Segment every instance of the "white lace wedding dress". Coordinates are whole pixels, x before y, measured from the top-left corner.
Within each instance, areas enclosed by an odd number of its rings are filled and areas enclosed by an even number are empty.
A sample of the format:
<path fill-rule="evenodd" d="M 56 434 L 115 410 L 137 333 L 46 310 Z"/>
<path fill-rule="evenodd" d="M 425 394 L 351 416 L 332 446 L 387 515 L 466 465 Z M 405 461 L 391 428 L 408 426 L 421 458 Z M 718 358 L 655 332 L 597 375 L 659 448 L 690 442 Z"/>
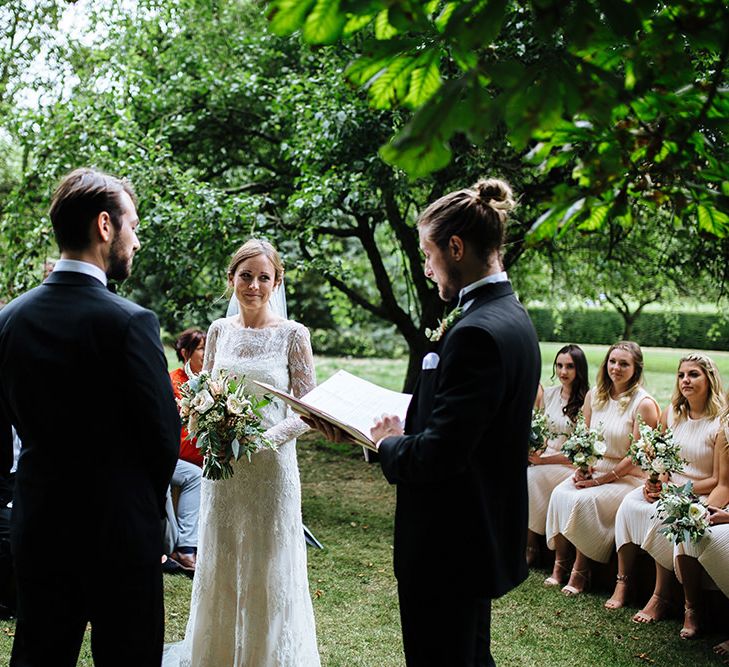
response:
<path fill-rule="evenodd" d="M 300 483 L 294 440 L 308 428 L 278 400 L 263 408 L 268 439 L 279 446 L 277 451 L 264 450 L 254 454 L 250 464 L 244 457 L 234 465 L 235 473 L 231 480 L 202 482 L 198 560 L 193 587 L 190 615 L 184 642 L 166 647 L 163 667 L 319 667 L 313 609 L 308 586 L 305 542 L 302 528 Z M 315 384 L 312 353 L 307 328 L 286 319 L 271 327 L 256 329 L 242 327 L 237 316 L 215 320 L 208 331 L 204 369 L 223 368 L 301 395 L 311 390 Z M 263 393 L 252 383 L 246 386 L 250 392 Z"/>

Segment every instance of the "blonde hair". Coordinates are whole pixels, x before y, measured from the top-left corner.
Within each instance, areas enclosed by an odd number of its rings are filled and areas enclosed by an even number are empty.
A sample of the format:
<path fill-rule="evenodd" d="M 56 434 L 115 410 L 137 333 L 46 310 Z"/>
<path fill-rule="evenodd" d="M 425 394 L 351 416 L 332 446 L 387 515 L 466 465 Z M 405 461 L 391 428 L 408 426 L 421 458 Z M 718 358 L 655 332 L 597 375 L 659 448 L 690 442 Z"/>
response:
<path fill-rule="evenodd" d="M 477 181 L 472 187 L 452 192 L 445 195 L 429 205 L 418 218 L 418 227 L 427 228 L 428 237 L 440 248 L 445 249 L 448 245 L 450 238 L 455 235 L 468 242 L 482 259 L 488 259 L 494 250 L 499 252 L 504 242 L 506 225 L 509 212 L 515 208 L 516 202 L 510 186 L 500 179 L 490 178 Z"/>
<path fill-rule="evenodd" d="M 625 393 L 625 397 L 631 397 L 642 383 L 643 379 L 643 356 L 642 351 L 639 345 L 631 341 L 619 341 L 612 345 L 608 350 L 599 368 L 596 380 L 594 402 L 597 406 L 601 406 L 607 403 L 610 398 L 610 391 L 613 387 L 613 383 L 609 376 L 607 369 L 607 363 L 612 352 L 617 349 L 626 351 L 631 355 L 635 369 L 633 374 L 628 383 L 628 387 Z"/>
<path fill-rule="evenodd" d="M 270 243 L 264 240 L 256 239 L 250 239 L 243 244 L 232 256 L 227 271 L 228 280 L 232 280 L 238 267 L 242 262 L 257 256 L 264 255 L 268 258 L 275 270 L 274 284 L 279 284 L 283 278 L 284 272 L 284 267 L 278 252 Z"/>
<path fill-rule="evenodd" d="M 677 373 L 683 363 L 687 362 L 696 364 L 701 368 L 707 378 L 709 385 L 705 408 L 706 418 L 713 418 L 723 413 L 726 414 L 725 403 L 720 375 L 716 364 L 709 356 L 695 352 L 686 355 L 680 359 L 677 369 Z M 675 420 L 680 421 L 688 417 L 689 407 L 688 401 L 681 392 L 677 375 L 671 402 Z"/>

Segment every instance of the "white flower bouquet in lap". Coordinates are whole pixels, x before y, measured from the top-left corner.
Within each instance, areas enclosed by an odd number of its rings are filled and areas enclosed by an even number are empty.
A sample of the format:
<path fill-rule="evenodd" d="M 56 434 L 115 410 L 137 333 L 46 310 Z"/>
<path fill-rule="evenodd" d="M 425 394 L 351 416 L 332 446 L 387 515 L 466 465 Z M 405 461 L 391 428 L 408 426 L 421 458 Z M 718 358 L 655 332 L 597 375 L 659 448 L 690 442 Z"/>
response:
<path fill-rule="evenodd" d="M 555 433 L 551 429 L 549 419 L 544 410 L 536 408 L 533 411 L 530 436 L 529 437 L 529 447 L 530 453 L 541 453 L 546 447 L 546 440 L 560 435 Z"/>
<path fill-rule="evenodd" d="M 238 460 L 245 455 L 249 462 L 253 453 L 262 448 L 276 449 L 264 436 L 265 429 L 262 425 L 260 409 L 271 401 L 268 397 L 257 397 L 244 391 L 242 379 L 221 369 L 216 372 L 215 377 L 205 371 L 183 383 L 180 387 L 181 397 L 178 401 L 181 418 L 186 421 L 190 437 L 197 437 L 197 446 L 203 456 L 203 476 L 212 480 L 229 479 L 233 474 L 231 460 Z"/>
<path fill-rule="evenodd" d="M 699 500 L 693 492 L 693 482 L 689 481 L 682 486 L 671 484 L 664 484 L 656 507 L 659 518 L 663 518 L 664 527 L 659 531 L 675 544 L 690 542 L 695 543 L 699 542 L 709 528 L 709 511 Z"/>
<path fill-rule="evenodd" d="M 636 441 L 631 434 L 631 443 L 628 454 L 633 462 L 650 475 L 650 482 L 657 483 L 660 474 L 665 473 L 669 474 L 681 471 L 686 461 L 680 457 L 681 449 L 680 445 L 674 441 L 673 433 L 669 427 L 664 430 L 652 428 L 638 416 L 640 438 Z"/>
<path fill-rule="evenodd" d="M 600 428 L 593 430 L 588 428 L 583 415 L 579 413 L 573 432 L 562 445 L 561 451 L 571 462 L 588 477 L 591 469 L 604 455 L 606 451 L 606 445 L 601 435 Z"/>

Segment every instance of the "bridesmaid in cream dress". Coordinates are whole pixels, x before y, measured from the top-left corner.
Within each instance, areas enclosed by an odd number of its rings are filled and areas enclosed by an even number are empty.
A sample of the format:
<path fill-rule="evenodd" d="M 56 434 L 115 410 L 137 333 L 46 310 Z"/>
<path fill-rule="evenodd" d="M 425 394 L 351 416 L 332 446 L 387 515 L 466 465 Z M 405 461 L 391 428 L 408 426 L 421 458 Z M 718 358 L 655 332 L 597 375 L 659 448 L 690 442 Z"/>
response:
<path fill-rule="evenodd" d="M 716 447 L 719 453 L 719 483 L 709 495 L 707 502 L 711 513 L 710 520 L 711 528 L 697 544 L 683 542 L 675 547 L 676 571 L 683 584 L 685 603 L 684 623 L 679 635 L 684 639 L 693 639 L 700 634 L 700 610 L 703 570 L 724 594 L 729 598 L 729 444 L 729 407 L 726 407 L 722 416 L 722 428 L 717 438 Z M 714 647 L 715 651 L 721 655 L 729 655 L 729 639 Z"/>
<path fill-rule="evenodd" d="M 682 473 L 671 474 L 670 482 L 682 485 L 691 480 L 695 492 L 706 500 L 706 495 L 716 486 L 719 472 L 719 449 L 715 448 L 716 437 L 720 427 L 719 418 L 724 406 L 720 376 L 715 363 L 706 355 L 693 352 L 680 360 L 671 404 L 664 411 L 661 417 L 661 427 L 671 429 L 681 449 L 680 456 L 687 462 Z M 646 479 L 644 486 L 629 493 L 623 501 L 616 517 L 616 545 L 618 556 L 618 571 L 615 591 L 604 607 L 616 610 L 625 604 L 630 575 L 640 547 L 654 558 L 656 569 L 656 582 L 653 594 L 644 608 L 633 616 L 633 622 L 649 623 L 663 619 L 668 609 L 673 580 L 673 545 L 659 531 L 663 525 L 662 518 L 657 516 L 655 503 L 660 494 L 662 482 L 670 481 L 665 474 L 655 485 Z"/>
<path fill-rule="evenodd" d="M 614 544 L 614 518 L 622 499 L 632 490 L 643 484 L 642 473 L 627 456 L 631 435 L 638 437 L 638 415 L 653 428 L 658 424 L 659 409 L 656 402 L 641 385 L 643 373 L 643 357 L 639 345 L 629 341 L 621 341 L 611 346 L 598 371 L 596 387 L 588 392 L 583 408 L 587 426 L 602 433 L 607 448 L 604 458 L 600 459 L 591 474 L 585 476 L 579 471 L 556 487 L 552 494 L 547 515 L 547 544 L 552 549 L 556 549 L 558 557 L 565 560 L 572 544 L 576 550 L 576 556 L 568 583 L 562 589 L 563 594 L 573 596 L 583 592 L 590 581 L 590 559 L 605 563 L 609 560 Z"/>
<path fill-rule="evenodd" d="M 536 407 L 545 411 L 551 433 L 556 434 L 546 441 L 546 447 L 543 452 L 530 454 L 529 459 L 531 465 L 527 470 L 527 478 L 529 498 L 529 527 L 527 547 L 527 561 L 529 565 L 533 564 L 539 551 L 539 536 L 545 535 L 547 506 L 553 489 L 572 474 L 573 470 L 570 462 L 561 452 L 561 445 L 572 430 L 589 388 L 587 360 L 580 346 L 570 344 L 563 347 L 557 352 L 553 365 L 552 378 L 557 377 L 559 384 L 547 388 L 537 399 Z M 546 585 L 556 585 L 561 582 L 553 576 L 544 581 Z M 555 570 L 565 565 L 556 561 Z"/>

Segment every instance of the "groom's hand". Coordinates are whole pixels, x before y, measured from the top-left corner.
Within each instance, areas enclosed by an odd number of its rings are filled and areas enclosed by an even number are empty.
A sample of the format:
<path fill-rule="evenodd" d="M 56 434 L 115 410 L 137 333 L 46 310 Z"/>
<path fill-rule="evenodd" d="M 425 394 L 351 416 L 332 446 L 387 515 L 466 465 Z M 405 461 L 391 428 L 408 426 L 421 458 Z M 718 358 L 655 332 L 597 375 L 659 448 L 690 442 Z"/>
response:
<path fill-rule="evenodd" d="M 383 415 L 381 419 L 377 421 L 371 429 L 370 434 L 371 438 L 375 442 L 378 449 L 381 440 L 386 437 L 402 435 L 404 432 L 402 423 L 400 419 L 397 415 Z"/>
<path fill-rule="evenodd" d="M 317 430 L 322 433 L 327 440 L 338 443 L 355 443 L 354 439 L 346 432 L 332 424 L 317 417 L 313 416 L 299 416 L 310 428 Z"/>

